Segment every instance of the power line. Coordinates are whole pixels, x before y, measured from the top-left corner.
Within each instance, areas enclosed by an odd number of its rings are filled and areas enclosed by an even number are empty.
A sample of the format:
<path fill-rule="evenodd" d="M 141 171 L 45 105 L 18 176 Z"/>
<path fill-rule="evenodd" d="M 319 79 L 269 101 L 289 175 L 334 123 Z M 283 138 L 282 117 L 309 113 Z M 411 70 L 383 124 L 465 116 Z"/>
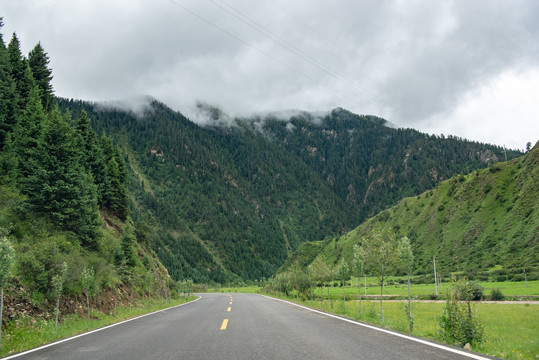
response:
<path fill-rule="evenodd" d="M 384 107 L 390 111 L 394 110 L 392 106 L 376 96 L 349 80 L 332 71 L 328 66 L 320 62 L 310 55 L 281 37 L 229 4 L 222 0 L 217 0 L 222 4 L 231 9 L 234 13 L 230 11 L 221 5 L 215 0 L 207 0 L 220 8 L 224 11 L 247 25 L 264 36 L 295 55 L 314 66 L 329 76 L 355 89 Z"/>
<path fill-rule="evenodd" d="M 230 15 L 239 20 L 275 43 L 292 53 L 306 62 L 316 67 L 327 75 L 342 83 L 346 84 L 368 97 L 391 112 L 394 112 L 393 107 L 382 100 L 371 94 L 366 90 L 359 87 L 354 83 L 333 72 L 325 65 L 319 62 L 311 56 L 250 18 L 232 6 L 221 0 L 220 1 L 221 5 L 214 0 L 207 0 Z M 202 21 L 228 35 L 253 50 L 269 58 L 292 71 L 317 84 L 321 87 L 341 97 L 350 99 L 352 101 L 358 101 L 348 94 L 347 95 L 330 88 L 311 76 L 300 70 L 279 59 L 267 52 L 249 43 L 238 36 L 190 9 L 174 0 L 169 0 L 169 2 L 201 20 Z M 223 6 L 225 6 L 232 10 L 229 10 Z"/>
<path fill-rule="evenodd" d="M 283 66 L 315 83 L 329 91 L 337 95 L 342 97 L 346 97 L 350 98 L 349 95 L 344 94 L 340 93 L 335 90 L 328 87 L 323 84 L 309 75 L 286 63 L 280 60 L 274 56 L 263 50 L 249 43 L 233 33 L 229 31 L 207 19 L 195 12 L 173 0 L 168 1 L 177 6 L 206 23 L 214 27 L 228 35 L 248 47 L 273 60 Z"/>

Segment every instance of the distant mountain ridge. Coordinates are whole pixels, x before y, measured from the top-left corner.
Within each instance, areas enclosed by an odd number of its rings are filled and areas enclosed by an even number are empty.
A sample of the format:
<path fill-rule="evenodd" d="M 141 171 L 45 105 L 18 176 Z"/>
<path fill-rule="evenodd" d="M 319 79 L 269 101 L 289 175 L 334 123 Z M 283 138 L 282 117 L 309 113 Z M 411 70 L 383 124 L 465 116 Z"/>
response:
<path fill-rule="evenodd" d="M 505 157 L 503 148 L 450 137 L 431 136 L 411 129 L 395 129 L 385 126 L 385 120 L 372 116 L 360 116 L 342 109 L 336 109 L 323 116 L 297 112 L 284 120 L 273 115 L 234 119 L 211 107 L 204 109 L 211 114 L 207 125 L 202 127 L 155 100 L 139 114 L 88 102 L 60 99 L 59 106 L 76 114 L 83 109 L 88 113 L 95 131 L 112 136 L 124 152 L 129 170 L 128 184 L 131 194 L 133 217 L 154 220 L 158 230 L 150 241 L 154 250 L 175 279 L 190 277 L 198 281 L 224 281 L 236 278 L 255 279 L 271 276 L 302 242 L 320 240 L 347 232 L 368 218 L 405 197 L 419 194 L 454 175 L 487 166 Z M 523 154 L 509 150 L 505 153 L 509 160 Z"/>

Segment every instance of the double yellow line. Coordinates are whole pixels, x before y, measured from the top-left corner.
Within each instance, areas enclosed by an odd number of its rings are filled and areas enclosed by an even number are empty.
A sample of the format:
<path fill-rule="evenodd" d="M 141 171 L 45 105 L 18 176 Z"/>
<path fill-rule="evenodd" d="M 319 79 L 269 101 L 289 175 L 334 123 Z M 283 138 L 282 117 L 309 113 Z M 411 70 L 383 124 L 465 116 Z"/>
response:
<path fill-rule="evenodd" d="M 220 330 L 226 330 L 228 323 L 229 319 L 224 319 L 221 326 Z M 229 305 L 232 305 L 232 296 L 230 297 L 230 301 Z M 231 307 L 228 307 L 227 310 L 227 312 L 229 312 L 231 311 Z"/>

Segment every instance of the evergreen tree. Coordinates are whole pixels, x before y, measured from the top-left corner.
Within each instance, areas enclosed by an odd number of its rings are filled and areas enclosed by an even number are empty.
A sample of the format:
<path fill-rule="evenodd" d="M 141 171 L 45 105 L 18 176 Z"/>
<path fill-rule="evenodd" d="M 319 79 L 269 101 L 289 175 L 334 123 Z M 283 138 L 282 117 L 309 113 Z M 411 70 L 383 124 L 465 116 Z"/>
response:
<path fill-rule="evenodd" d="M 116 260 L 118 264 L 124 264 L 129 267 L 132 267 L 136 265 L 136 257 L 134 245 L 135 240 L 134 229 L 130 222 L 127 222 L 123 230 L 123 234 L 121 239 L 119 255 L 118 255 Z"/>
<path fill-rule="evenodd" d="M 14 185 L 17 177 L 17 158 L 13 143 L 11 134 L 8 134 L 5 140 L 4 146 L 0 153 L 0 185 L 5 184 Z"/>
<path fill-rule="evenodd" d="M 86 172 L 84 168 L 80 163 L 80 152 L 76 147 L 75 134 L 68 117 L 61 114 L 58 109 L 54 108 L 49 115 L 44 127 L 43 140 L 38 146 L 35 157 L 36 163 L 28 177 L 24 191 L 29 197 L 28 201 L 32 209 L 45 214 L 57 225 L 63 229 L 72 231 L 79 236 L 83 244 L 91 248 L 98 248 L 98 228 L 100 224 L 97 201 L 97 189 L 93 181 L 91 174 Z"/>
<path fill-rule="evenodd" d="M 103 136 L 101 140 L 101 147 L 106 163 L 106 168 L 103 195 L 103 206 L 124 221 L 127 217 L 129 208 L 129 201 L 126 183 L 127 179 L 127 172 L 124 160 L 119 149 L 113 145 L 111 138 Z"/>
<path fill-rule="evenodd" d="M 39 42 L 30 52 L 28 57 L 29 65 L 32 71 L 36 83 L 41 91 L 41 96 L 44 109 L 48 111 L 54 106 L 54 96 L 51 81 L 53 77 L 52 74 L 52 70 L 48 67 L 49 63 L 49 57 Z"/>
<path fill-rule="evenodd" d="M 2 39 L 0 37 L 0 150 L 2 150 L 8 134 L 12 132 L 18 120 L 18 100 L 15 83 L 11 74 L 11 67 L 7 50 Z M 0 29 L 3 25 L 0 18 Z"/>
<path fill-rule="evenodd" d="M 100 207 L 104 207 L 103 194 L 105 186 L 106 166 L 102 150 L 99 143 L 97 136 L 90 125 L 90 120 L 85 110 L 82 110 L 75 124 L 75 129 L 79 136 L 79 143 L 77 146 L 81 152 L 81 161 L 87 172 L 91 173 L 97 187 L 98 203 Z"/>
<path fill-rule="evenodd" d="M 18 158 L 18 169 L 20 177 L 20 183 L 24 192 L 28 180 L 36 170 L 38 157 L 38 153 L 42 144 L 43 128 L 47 119 L 42 106 L 39 89 L 35 84 L 26 102 L 26 107 L 23 112 L 20 123 L 15 132 L 16 136 L 15 148 Z"/>
<path fill-rule="evenodd" d="M 29 98 L 30 92 L 34 84 L 34 82 L 28 62 L 21 53 L 19 41 L 15 33 L 14 33 L 10 42 L 7 48 L 7 54 L 10 66 L 10 74 L 14 81 L 16 90 L 18 97 L 18 106 L 21 111 L 26 107 L 26 100 Z M 27 75 L 29 70 L 30 77 Z"/>

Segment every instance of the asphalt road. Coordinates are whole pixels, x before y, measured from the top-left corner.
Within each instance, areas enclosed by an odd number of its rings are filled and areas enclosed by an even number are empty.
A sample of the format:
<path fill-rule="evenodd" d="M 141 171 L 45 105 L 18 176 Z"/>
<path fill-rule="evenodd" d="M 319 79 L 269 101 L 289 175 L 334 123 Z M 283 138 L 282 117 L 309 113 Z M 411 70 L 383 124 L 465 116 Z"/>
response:
<path fill-rule="evenodd" d="M 57 359 L 61 360 L 94 359 L 134 360 L 141 359 L 315 359 L 400 359 L 470 359 L 465 356 L 390 334 L 377 331 L 311 311 L 280 301 L 253 294 L 202 294 L 200 300 L 86 335 L 17 357 L 17 359 Z"/>

